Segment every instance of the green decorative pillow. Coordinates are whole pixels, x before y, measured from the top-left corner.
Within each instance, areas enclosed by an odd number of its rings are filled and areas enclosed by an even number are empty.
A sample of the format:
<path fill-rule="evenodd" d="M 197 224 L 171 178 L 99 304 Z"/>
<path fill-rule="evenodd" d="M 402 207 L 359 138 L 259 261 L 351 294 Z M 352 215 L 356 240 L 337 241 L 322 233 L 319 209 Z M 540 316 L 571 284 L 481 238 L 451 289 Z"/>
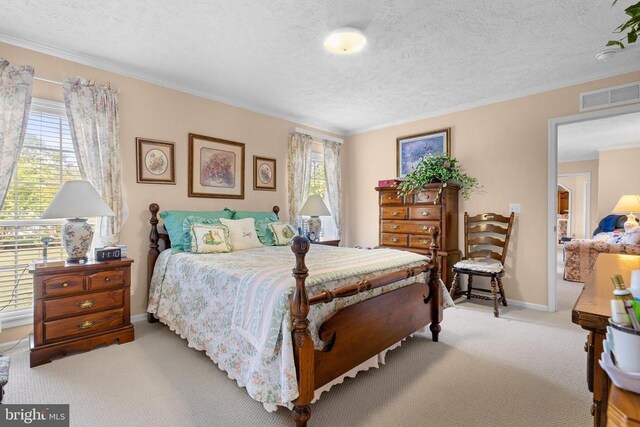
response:
<path fill-rule="evenodd" d="M 228 210 L 228 212 L 233 212 L 233 216 L 232 219 L 237 219 L 252 218 L 257 221 L 265 219 L 269 219 L 273 222 L 279 221 L 278 216 L 273 212 L 248 211 L 232 211 Z"/>
<path fill-rule="evenodd" d="M 268 225 L 269 229 L 272 233 L 275 241 L 275 245 L 279 246 L 283 246 L 289 244 L 296 234 L 295 230 L 292 226 L 288 224 L 276 223 L 272 223 Z"/>
<path fill-rule="evenodd" d="M 196 216 L 209 219 L 225 218 L 230 219 L 233 212 L 223 211 L 192 211 L 168 210 L 160 213 L 160 216 L 163 220 L 164 225 L 169 235 L 171 241 L 173 253 L 184 251 L 184 238 L 183 223 L 185 218 L 189 216 Z"/>
<path fill-rule="evenodd" d="M 192 240 L 191 227 L 193 224 L 206 225 L 216 225 L 221 224 L 219 219 L 210 218 L 206 218 L 192 215 L 185 218 L 183 222 L 183 250 L 186 252 L 191 252 L 192 246 Z"/>
<path fill-rule="evenodd" d="M 191 252 L 196 253 L 220 253 L 231 252 L 231 247 L 229 235 L 229 229 L 225 226 L 221 224 L 215 225 L 209 225 L 194 223 L 190 225 L 191 243 Z"/>
<path fill-rule="evenodd" d="M 269 228 L 269 224 L 279 223 L 278 221 L 274 221 L 268 217 L 264 219 L 258 220 L 255 221 L 255 226 L 258 238 L 263 245 L 268 246 L 272 246 L 276 245 L 273 234 Z"/>

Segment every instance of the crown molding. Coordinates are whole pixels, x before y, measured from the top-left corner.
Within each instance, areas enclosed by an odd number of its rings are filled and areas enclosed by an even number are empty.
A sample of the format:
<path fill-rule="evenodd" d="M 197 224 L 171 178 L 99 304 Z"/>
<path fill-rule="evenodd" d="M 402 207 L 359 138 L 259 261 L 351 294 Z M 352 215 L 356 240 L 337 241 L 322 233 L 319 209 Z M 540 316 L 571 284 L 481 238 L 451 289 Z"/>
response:
<path fill-rule="evenodd" d="M 166 88 L 231 106 L 247 110 L 256 113 L 291 122 L 295 124 L 314 128 L 326 132 L 333 133 L 340 136 L 344 136 L 345 129 L 333 126 L 320 119 L 309 118 L 301 119 L 293 115 L 247 103 L 239 102 L 228 98 L 217 96 L 207 92 L 197 90 L 165 80 L 156 78 L 145 73 L 135 71 L 125 66 L 119 65 L 107 60 L 89 55 L 57 48 L 49 45 L 19 38 L 0 32 L 0 41 L 12 45 L 52 56 L 128 77 Z"/>

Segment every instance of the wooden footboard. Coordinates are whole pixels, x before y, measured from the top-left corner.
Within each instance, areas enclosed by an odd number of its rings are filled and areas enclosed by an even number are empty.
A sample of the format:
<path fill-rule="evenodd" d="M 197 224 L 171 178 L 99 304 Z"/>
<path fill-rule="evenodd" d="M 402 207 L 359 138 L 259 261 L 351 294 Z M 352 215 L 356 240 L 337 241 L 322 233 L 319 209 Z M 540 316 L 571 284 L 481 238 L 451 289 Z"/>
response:
<path fill-rule="evenodd" d="M 293 417 L 297 426 L 306 426 L 311 414 L 310 406 L 315 390 L 335 379 L 399 341 L 428 325 L 432 334 L 432 340 L 437 342 L 442 318 L 442 295 L 437 257 L 438 249 L 437 245 L 439 230 L 435 227 L 430 230 L 432 237 L 432 259 L 420 267 L 410 268 L 342 286 L 334 291 L 324 291 L 309 298 L 305 286 L 308 270 L 305 264 L 305 256 L 309 249 L 309 242 L 304 236 L 296 236 L 290 244 L 297 261 L 292 274 L 296 280 L 296 289 L 291 303 L 292 331 L 299 396 L 294 402 Z M 309 323 L 307 317 L 311 305 L 350 296 L 412 277 L 430 271 L 428 283 L 417 282 L 346 307 L 335 314 L 321 325 L 319 334 L 326 346 L 321 350 L 315 350 L 308 327 Z"/>

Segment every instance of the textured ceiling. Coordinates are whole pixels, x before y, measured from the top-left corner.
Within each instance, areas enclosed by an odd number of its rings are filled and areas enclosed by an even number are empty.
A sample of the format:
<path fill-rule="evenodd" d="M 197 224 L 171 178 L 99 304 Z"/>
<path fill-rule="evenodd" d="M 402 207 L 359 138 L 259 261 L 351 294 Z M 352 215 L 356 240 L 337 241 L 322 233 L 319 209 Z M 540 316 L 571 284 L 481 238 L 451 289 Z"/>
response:
<path fill-rule="evenodd" d="M 611 9 L 611 0 L 449 0 L 445 1 L 383 0 L 280 0 L 256 1 L 117 0 L 103 1 L 71 0 L 3 0 L 0 15 L 0 39 L 99 65 L 128 74 L 240 106 L 347 134 L 388 124 L 411 120 L 458 108 L 503 99 L 640 68 L 640 49 L 632 49 L 605 63 L 594 59 L 624 17 L 623 2 Z M 322 40 L 331 29 L 348 25 L 359 28 L 369 37 L 364 51 L 352 56 L 333 56 L 323 51 Z"/>
<path fill-rule="evenodd" d="M 562 162 L 598 159 L 598 150 L 607 150 L 635 146 L 640 146 L 640 113 L 633 113 L 624 115 L 558 126 L 558 160 Z"/>

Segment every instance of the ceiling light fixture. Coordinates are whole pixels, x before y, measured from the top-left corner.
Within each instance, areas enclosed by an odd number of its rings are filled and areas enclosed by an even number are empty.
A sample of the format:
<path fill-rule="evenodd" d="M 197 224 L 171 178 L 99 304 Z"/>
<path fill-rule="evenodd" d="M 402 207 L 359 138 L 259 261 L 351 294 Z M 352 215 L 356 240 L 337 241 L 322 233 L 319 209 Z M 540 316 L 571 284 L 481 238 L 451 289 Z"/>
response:
<path fill-rule="evenodd" d="M 358 52 L 363 49 L 367 42 L 366 38 L 362 32 L 354 28 L 345 27 L 334 30 L 325 38 L 324 45 L 325 49 L 330 52 L 336 54 L 345 55 Z"/>
<path fill-rule="evenodd" d="M 617 50 L 613 49 L 607 49 L 600 52 L 596 55 L 596 59 L 597 59 L 604 62 L 614 57 L 617 52 Z"/>

